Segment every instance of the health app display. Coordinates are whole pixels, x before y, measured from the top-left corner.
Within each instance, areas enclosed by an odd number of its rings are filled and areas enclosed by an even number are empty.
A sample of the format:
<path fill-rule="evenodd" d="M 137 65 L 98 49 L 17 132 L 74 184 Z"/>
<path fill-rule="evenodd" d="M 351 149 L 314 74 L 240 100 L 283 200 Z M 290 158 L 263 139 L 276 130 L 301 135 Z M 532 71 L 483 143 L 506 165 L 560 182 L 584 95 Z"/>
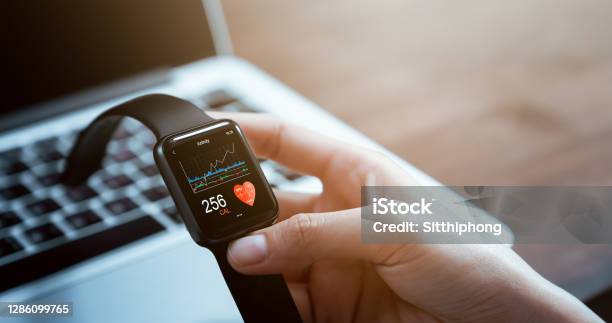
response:
<path fill-rule="evenodd" d="M 177 135 L 166 143 L 170 145 L 165 148 L 167 159 L 171 161 L 173 172 L 201 229 L 209 235 L 219 235 L 249 226 L 249 223 L 259 223 L 275 216 L 277 209 L 276 202 L 268 185 L 238 126 L 230 121 L 219 121 L 217 123 Z"/>

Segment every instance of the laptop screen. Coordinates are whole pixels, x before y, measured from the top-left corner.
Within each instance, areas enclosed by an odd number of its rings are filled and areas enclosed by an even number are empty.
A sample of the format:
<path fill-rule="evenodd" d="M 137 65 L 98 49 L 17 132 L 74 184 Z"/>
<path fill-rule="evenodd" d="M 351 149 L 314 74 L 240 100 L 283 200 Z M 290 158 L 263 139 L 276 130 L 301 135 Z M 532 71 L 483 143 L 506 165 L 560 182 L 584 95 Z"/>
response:
<path fill-rule="evenodd" d="M 0 107 L 0 117 L 27 107 L 152 70 L 177 66 L 215 54 L 212 38 L 201 0 L 64 0 L 42 1 L 25 0 L 11 1 L 0 3 L 1 19 L 0 36 L 2 40 L 2 103 Z"/>

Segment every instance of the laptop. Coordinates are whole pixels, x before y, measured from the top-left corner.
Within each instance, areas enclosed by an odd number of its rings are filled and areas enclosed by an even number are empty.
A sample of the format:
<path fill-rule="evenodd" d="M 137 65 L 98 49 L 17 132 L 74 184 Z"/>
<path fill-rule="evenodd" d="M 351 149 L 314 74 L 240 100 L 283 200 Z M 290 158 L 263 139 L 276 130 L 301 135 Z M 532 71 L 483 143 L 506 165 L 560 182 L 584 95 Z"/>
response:
<path fill-rule="evenodd" d="M 270 113 L 332 136 L 383 149 L 251 64 L 231 54 L 231 44 L 219 1 L 184 0 L 176 1 L 148 0 L 37 1 L 23 0 L 3 4 L 1 34 L 4 40 L 2 62 L 3 91 L 0 115 L 0 301 L 51 303 L 70 302 L 74 313 L 61 321 L 74 322 L 235 322 L 241 318 L 211 253 L 191 242 L 153 161 L 151 150 L 155 140 L 149 131 L 133 120 L 126 120 L 115 134 L 102 168 L 80 187 L 67 188 L 57 182 L 66 157 L 78 133 L 98 114 L 112 106 L 143 94 L 166 93 L 186 99 L 207 110 Z M 317 179 L 295 173 L 269 160 L 260 160 L 270 184 L 279 189 L 317 193 L 322 187 Z M 407 170 L 425 183 L 437 183 L 413 167 L 404 163 Z M 12 321 L 46 321 L 40 317 L 2 318 Z"/>

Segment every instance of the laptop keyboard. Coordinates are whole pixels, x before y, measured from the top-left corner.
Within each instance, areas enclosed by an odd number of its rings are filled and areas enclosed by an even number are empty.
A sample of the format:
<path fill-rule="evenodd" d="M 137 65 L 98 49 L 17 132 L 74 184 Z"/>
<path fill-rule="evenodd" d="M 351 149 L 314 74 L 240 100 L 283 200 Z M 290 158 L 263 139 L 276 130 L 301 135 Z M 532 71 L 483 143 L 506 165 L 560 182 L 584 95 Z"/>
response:
<path fill-rule="evenodd" d="M 115 133 L 109 145 L 102 169 L 97 172 L 83 185 L 76 187 L 65 187 L 58 182 L 67 155 L 79 131 L 71 130 L 61 135 L 44 139 L 23 147 L 0 151 L 0 277 L 12 277 L 0 280 L 0 292 L 47 275 L 101 254 L 163 231 L 182 229 L 182 221 L 159 174 L 151 152 L 155 139 L 150 131 L 134 120 L 126 119 Z M 253 108 L 222 91 L 214 91 L 194 100 L 198 105 L 225 111 L 256 112 Z M 260 164 L 272 186 L 294 181 L 302 177 L 268 160 L 261 160 Z"/>

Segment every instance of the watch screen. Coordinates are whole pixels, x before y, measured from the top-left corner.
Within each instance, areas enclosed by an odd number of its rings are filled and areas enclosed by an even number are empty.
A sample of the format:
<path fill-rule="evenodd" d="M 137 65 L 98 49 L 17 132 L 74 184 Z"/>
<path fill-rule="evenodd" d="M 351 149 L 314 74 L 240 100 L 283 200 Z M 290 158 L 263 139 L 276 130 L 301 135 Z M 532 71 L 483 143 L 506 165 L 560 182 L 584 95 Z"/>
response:
<path fill-rule="evenodd" d="M 245 229 L 274 217 L 277 211 L 276 202 L 269 187 L 238 126 L 230 121 L 220 121 L 211 125 L 174 136 L 164 142 L 164 154 L 169 163 L 193 214 L 201 230 L 209 236 L 218 236 Z"/>

